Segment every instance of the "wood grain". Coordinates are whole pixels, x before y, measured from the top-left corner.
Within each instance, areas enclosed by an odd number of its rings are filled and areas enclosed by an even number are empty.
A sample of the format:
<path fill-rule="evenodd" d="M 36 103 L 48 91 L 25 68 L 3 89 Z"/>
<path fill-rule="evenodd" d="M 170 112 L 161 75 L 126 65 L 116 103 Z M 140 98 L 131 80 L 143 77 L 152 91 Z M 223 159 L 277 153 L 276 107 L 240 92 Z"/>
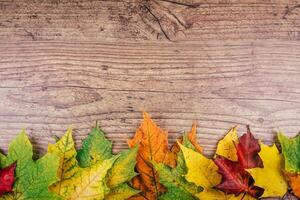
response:
<path fill-rule="evenodd" d="M 97 119 L 109 138 L 114 141 L 114 150 L 118 151 L 127 147 L 126 140 L 132 137 L 141 119 L 141 111 L 148 111 L 159 125 L 169 131 L 170 144 L 185 131 L 189 130 L 194 120 L 198 123 L 199 138 L 206 154 L 211 155 L 217 142 L 229 128 L 236 124 L 240 124 L 240 135 L 245 131 L 244 124 L 250 124 L 256 136 L 267 143 L 272 142 L 278 129 L 289 135 L 295 135 L 300 129 L 300 9 L 296 1 L 266 1 L 248 0 L 241 3 L 234 1 L 181 1 L 175 3 L 161 0 L 153 1 L 46 1 L 20 0 L 16 1 L 0 0 L 0 139 L 1 149 L 7 151 L 8 143 L 22 127 L 27 129 L 33 142 L 37 153 L 45 152 L 48 142 L 54 142 L 53 135 L 61 136 L 69 125 L 73 124 L 76 130 L 75 137 L 78 146 Z"/>

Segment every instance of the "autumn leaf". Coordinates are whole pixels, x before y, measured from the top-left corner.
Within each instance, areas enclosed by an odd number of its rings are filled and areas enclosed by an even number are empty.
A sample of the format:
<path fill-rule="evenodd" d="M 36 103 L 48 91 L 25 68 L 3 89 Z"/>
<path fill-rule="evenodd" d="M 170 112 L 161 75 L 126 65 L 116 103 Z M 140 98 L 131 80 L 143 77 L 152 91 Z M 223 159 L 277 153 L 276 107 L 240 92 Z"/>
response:
<path fill-rule="evenodd" d="M 178 173 L 177 173 L 176 169 L 172 169 L 169 167 L 161 163 L 156 163 L 154 162 L 152 163 L 159 174 L 159 178 L 160 182 L 161 183 L 165 186 L 166 186 L 168 191 L 166 193 L 159 197 L 159 199 L 166 199 L 164 200 L 171 199 L 169 200 L 176 199 L 183 199 L 192 200 L 197 199 L 197 194 L 203 190 L 202 187 L 196 185 L 185 180 L 184 176 L 183 176 Z"/>
<path fill-rule="evenodd" d="M 130 197 L 135 195 L 140 192 L 139 191 L 134 189 L 131 187 L 126 183 L 123 183 L 110 190 L 110 192 L 105 196 L 105 200 L 124 200 L 130 198 Z"/>
<path fill-rule="evenodd" d="M 279 141 L 282 149 L 282 153 L 284 157 L 285 164 L 284 167 L 285 171 L 292 173 L 300 173 L 300 132 L 296 137 L 292 138 L 289 138 L 284 135 L 285 134 L 279 133 L 278 136 Z"/>
<path fill-rule="evenodd" d="M 219 141 L 217 145 L 217 149 L 214 157 L 217 157 L 217 155 L 221 156 L 228 159 L 232 161 L 236 161 L 238 160 L 236 146 L 234 145 L 238 143 L 237 127 L 233 127 L 233 128 L 229 130 L 223 139 Z"/>
<path fill-rule="evenodd" d="M 0 169 L 0 196 L 7 192 L 11 192 L 12 190 L 13 185 L 14 181 L 14 177 L 16 165 L 16 163 L 14 163 L 2 169 Z"/>
<path fill-rule="evenodd" d="M 222 157 L 217 157 L 214 161 L 215 163 L 218 167 L 218 171 L 222 176 L 222 182 L 217 185 L 216 188 L 221 190 L 225 192 L 226 193 L 238 195 L 242 193 L 247 193 L 254 197 L 258 197 L 262 194 L 263 190 L 263 189 L 260 188 L 252 185 L 253 184 L 249 184 L 249 179 L 251 178 L 248 173 L 244 169 L 242 165 L 238 162 L 232 161 Z"/>
<path fill-rule="evenodd" d="M 197 128 L 196 123 L 193 123 L 191 130 L 183 136 L 182 141 L 180 139 L 179 142 L 189 148 L 193 149 L 198 152 L 202 152 L 203 150 L 203 149 L 197 141 Z M 176 142 L 175 144 L 177 144 Z"/>
<path fill-rule="evenodd" d="M 10 143 L 7 157 L 1 154 L 1 167 L 8 166 L 16 161 L 17 164 L 15 174 L 16 180 L 14 186 L 13 192 L 11 193 L 4 194 L 3 199 L 33 199 L 46 200 L 50 199 L 52 200 L 59 199 L 57 195 L 49 191 L 48 187 L 52 184 L 57 181 L 57 171 L 59 164 L 59 158 L 55 155 L 47 154 L 42 157 L 36 161 L 32 160 L 33 153 L 31 144 L 24 130 Z"/>
<path fill-rule="evenodd" d="M 214 162 L 218 167 L 218 171 L 222 176 L 222 181 L 215 187 L 220 190 L 226 193 L 238 195 L 242 193 L 247 193 L 254 197 L 259 197 L 263 193 L 263 189 L 253 185 L 253 179 L 248 172 L 245 171 L 245 169 L 263 166 L 262 161 L 258 154 L 260 148 L 257 138 L 256 140 L 250 131 L 249 125 L 247 128 L 247 133 L 240 137 L 237 144 L 235 143 L 237 135 L 236 132 L 236 128 L 231 129 L 225 137 L 224 139 L 219 142 L 217 152 L 223 155 L 227 153 L 226 157 L 219 156 L 215 156 Z M 233 139 L 232 144 L 236 147 L 236 152 L 230 142 L 231 137 Z M 237 156 L 237 161 L 235 161 L 236 157 L 234 157 L 235 152 Z M 222 150 L 226 147 L 226 151 Z"/>
<path fill-rule="evenodd" d="M 300 134 L 293 138 L 289 138 L 284 135 L 285 134 L 279 133 L 278 136 L 279 141 L 281 145 L 282 151 L 282 155 L 283 153 L 285 163 L 284 168 L 286 172 L 285 173 L 287 177 L 289 184 L 291 187 L 295 195 L 300 198 Z"/>
<path fill-rule="evenodd" d="M 132 148 L 139 144 L 138 151 L 136 169 L 139 175 L 133 179 L 133 187 L 143 192 L 140 194 L 148 199 L 156 199 L 166 190 L 159 182 L 158 175 L 155 169 L 151 163 L 153 160 L 157 163 L 164 163 L 166 158 L 167 154 L 169 154 L 167 137 L 167 133 L 158 127 L 152 120 L 147 113 L 143 112 L 143 120 L 140 126 L 137 130 L 134 137 L 128 143 L 130 148 Z"/>
<path fill-rule="evenodd" d="M 259 155 L 262 159 L 264 166 L 263 168 L 254 168 L 246 170 L 251 174 L 255 182 L 255 185 L 259 187 L 264 188 L 264 192 L 261 198 L 268 197 L 282 197 L 287 191 L 287 184 L 281 169 L 282 167 L 283 162 L 283 158 L 274 144 L 270 147 L 260 142 L 261 150 L 259 153 Z"/>
<path fill-rule="evenodd" d="M 221 182 L 222 176 L 218 172 L 218 167 L 211 158 L 210 160 L 200 153 L 193 150 L 182 145 L 180 145 L 183 153 L 186 165 L 188 170 L 186 176 L 185 176 L 187 181 L 194 183 L 198 186 L 203 187 L 203 192 L 200 192 L 197 196 L 199 199 L 212 200 L 241 200 L 243 195 L 238 196 L 226 194 L 224 192 L 215 189 L 215 186 Z M 244 200 L 248 200 L 253 199 L 251 196 L 247 195 L 244 198 Z"/>
<path fill-rule="evenodd" d="M 79 163 L 79 166 L 85 168 L 83 167 L 88 167 L 97 162 L 102 162 L 107 159 L 111 158 L 113 156 L 112 149 L 112 143 L 108 140 L 107 140 L 103 131 L 99 128 L 97 124 L 96 123 L 96 127 L 92 129 L 92 130 L 87 137 L 83 140 L 82 147 L 78 152 L 77 158 Z"/>
<path fill-rule="evenodd" d="M 55 144 L 50 144 L 47 151 L 51 154 L 59 156 L 60 160 L 60 164 L 57 173 L 59 178 L 58 182 L 51 186 L 51 190 L 65 199 L 73 200 L 77 199 L 83 200 L 100 199 L 104 199 L 105 194 L 109 191 L 105 183 L 105 178 L 109 170 L 112 166 L 115 161 L 118 157 L 117 156 L 107 159 L 102 162 L 97 162 L 90 167 L 83 168 L 79 167 L 78 163 L 76 159 L 76 152 L 72 135 L 72 129 L 68 129 L 62 138 Z"/>
<path fill-rule="evenodd" d="M 134 170 L 136 162 L 136 157 L 138 149 L 136 145 L 134 148 L 120 152 L 118 158 L 115 162 L 112 167 L 108 172 L 106 179 L 106 185 L 112 190 L 107 194 L 106 199 L 112 197 L 117 198 L 117 194 L 121 191 L 125 192 L 127 196 L 136 194 L 140 191 L 128 188 L 129 186 L 125 183 L 129 181 L 138 174 Z M 98 162 L 103 162 L 104 160 L 112 158 L 114 156 L 112 152 L 112 144 L 105 136 L 104 132 L 103 132 L 96 123 L 96 127 L 92 129 L 92 130 L 87 137 L 83 142 L 83 146 L 78 152 L 77 158 L 80 166 L 83 167 L 89 167 Z"/>
<path fill-rule="evenodd" d="M 289 182 L 291 189 L 292 187 L 293 192 L 296 196 L 300 198 L 300 174 L 298 173 L 286 173 L 286 176 Z"/>
<path fill-rule="evenodd" d="M 238 159 L 241 165 L 244 169 L 249 169 L 257 167 L 263 167 L 263 164 L 261 159 L 258 154 L 258 153 L 260 150 L 259 140 L 255 139 L 250 130 L 250 128 L 248 124 L 247 126 L 247 133 L 242 136 L 239 138 L 239 142 L 237 145 L 237 153 Z"/>
<path fill-rule="evenodd" d="M 194 195 L 202 191 L 202 187 L 196 185 L 187 181 L 183 176 L 186 172 L 186 168 L 184 160 L 183 155 L 177 142 L 172 146 L 167 159 L 164 161 L 167 165 L 160 163 L 151 162 L 154 166 L 159 175 L 159 182 L 166 187 L 167 191 L 160 196 L 159 199 L 166 199 L 164 200 L 171 199 L 193 199 L 198 198 Z M 180 138 L 179 137 L 178 142 L 193 149 L 199 151 L 203 150 L 197 142 L 196 135 L 196 124 L 194 123 L 190 132 L 186 133 Z"/>
<path fill-rule="evenodd" d="M 183 175 L 184 174 L 186 174 L 186 168 L 184 158 L 179 145 L 178 143 L 182 144 L 184 146 L 194 150 L 198 152 L 202 152 L 202 148 L 199 144 L 198 145 L 196 132 L 197 128 L 195 123 L 194 122 L 191 129 L 189 133 L 184 133 L 182 137 L 177 140 L 179 142 L 175 142 L 172 146 L 170 150 L 170 152 L 165 162 L 169 166 L 173 168 L 175 168 L 176 172 Z"/>

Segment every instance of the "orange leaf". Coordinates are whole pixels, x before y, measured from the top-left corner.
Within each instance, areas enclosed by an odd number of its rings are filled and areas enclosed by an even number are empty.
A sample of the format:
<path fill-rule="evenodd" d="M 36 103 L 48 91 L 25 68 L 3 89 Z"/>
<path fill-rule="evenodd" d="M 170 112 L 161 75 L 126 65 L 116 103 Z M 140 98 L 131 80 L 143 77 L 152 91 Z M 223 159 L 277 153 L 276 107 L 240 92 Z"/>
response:
<path fill-rule="evenodd" d="M 286 173 L 287 177 L 289 181 L 290 187 L 292 188 L 293 192 L 296 196 L 300 198 L 300 174 L 292 173 Z"/>
<path fill-rule="evenodd" d="M 203 150 L 201 146 L 197 143 L 197 138 L 196 131 L 197 133 L 196 129 L 197 131 L 196 123 L 193 123 L 191 131 L 188 134 L 188 138 L 189 140 L 196 149 L 198 152 L 202 152 Z"/>
<path fill-rule="evenodd" d="M 141 195 L 149 199 L 157 199 L 159 195 L 165 191 L 165 188 L 160 184 L 158 179 L 158 175 L 151 163 L 151 161 L 155 161 L 157 163 L 165 163 L 165 160 L 169 153 L 167 137 L 167 133 L 158 127 L 152 120 L 145 111 L 143 114 L 143 120 L 140 126 L 137 130 L 135 134 L 134 138 L 128 141 L 129 147 L 134 147 L 135 145 L 139 145 L 137 160 L 136 169 L 140 174 L 132 180 L 133 187 L 142 191 Z"/>

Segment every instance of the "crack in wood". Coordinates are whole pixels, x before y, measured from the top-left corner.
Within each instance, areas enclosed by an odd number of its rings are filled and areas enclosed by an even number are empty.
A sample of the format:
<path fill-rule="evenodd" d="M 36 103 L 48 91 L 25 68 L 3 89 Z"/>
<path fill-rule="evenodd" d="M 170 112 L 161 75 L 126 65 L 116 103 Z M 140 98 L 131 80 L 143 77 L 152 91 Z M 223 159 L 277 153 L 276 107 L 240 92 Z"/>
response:
<path fill-rule="evenodd" d="M 146 10 L 150 13 L 158 24 L 159 26 L 161 31 L 166 38 L 167 39 L 170 41 L 171 41 L 170 37 L 168 35 L 165 31 L 163 27 L 159 18 L 153 13 L 149 7 L 145 6 Z"/>
<path fill-rule="evenodd" d="M 166 2 L 179 5 L 184 6 L 191 8 L 196 8 L 200 6 L 200 3 L 191 4 L 187 3 L 179 2 L 171 0 L 157 0 L 159 1 Z"/>

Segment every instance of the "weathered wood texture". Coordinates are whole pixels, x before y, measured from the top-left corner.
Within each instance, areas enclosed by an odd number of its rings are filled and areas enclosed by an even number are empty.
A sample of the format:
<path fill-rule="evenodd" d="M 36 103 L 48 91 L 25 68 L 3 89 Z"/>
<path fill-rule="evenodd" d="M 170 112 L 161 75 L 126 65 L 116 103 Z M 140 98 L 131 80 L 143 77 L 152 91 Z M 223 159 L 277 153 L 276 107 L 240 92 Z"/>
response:
<path fill-rule="evenodd" d="M 0 147 L 6 151 L 8 143 L 22 127 L 27 129 L 38 152 L 44 152 L 48 142 L 54 142 L 53 135 L 62 135 L 64 130 L 72 123 L 76 129 L 75 137 L 78 145 L 97 119 L 112 141 L 116 151 L 127 147 L 126 140 L 132 136 L 140 121 L 142 110 L 148 111 L 159 125 L 169 131 L 170 142 L 189 129 L 194 119 L 199 124 L 199 139 L 207 154 L 211 154 L 215 147 L 216 141 L 224 135 L 227 129 L 236 124 L 240 124 L 240 134 L 245 130 L 243 125 L 250 124 L 257 137 L 269 143 L 274 140 L 275 130 L 281 130 L 290 135 L 295 135 L 300 129 L 300 1 L 267 1 L 263 0 L 227 1 L 180 1 L 175 2 L 165 0 L 147 1 L 97 1 L 53 0 L 49 1 L 33 0 L 0 0 Z"/>

